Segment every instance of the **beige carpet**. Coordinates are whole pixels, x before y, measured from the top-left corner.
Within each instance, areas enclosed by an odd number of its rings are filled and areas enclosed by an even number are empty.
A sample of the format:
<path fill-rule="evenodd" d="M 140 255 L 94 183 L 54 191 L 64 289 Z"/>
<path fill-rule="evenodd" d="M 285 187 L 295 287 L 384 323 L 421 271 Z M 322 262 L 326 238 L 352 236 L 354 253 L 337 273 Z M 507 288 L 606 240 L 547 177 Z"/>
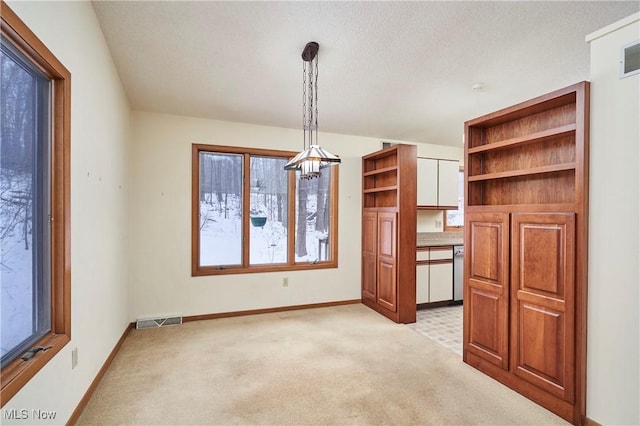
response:
<path fill-rule="evenodd" d="M 493 425 L 540 424 L 568 424 L 560 418 L 463 363 L 460 356 L 438 345 L 404 325 L 395 324 L 362 305 L 343 306 L 185 323 L 179 326 L 132 331 L 80 418 L 78 424 L 271 424 L 324 425 L 375 424 L 404 425 L 429 424 L 489 424 Z"/>

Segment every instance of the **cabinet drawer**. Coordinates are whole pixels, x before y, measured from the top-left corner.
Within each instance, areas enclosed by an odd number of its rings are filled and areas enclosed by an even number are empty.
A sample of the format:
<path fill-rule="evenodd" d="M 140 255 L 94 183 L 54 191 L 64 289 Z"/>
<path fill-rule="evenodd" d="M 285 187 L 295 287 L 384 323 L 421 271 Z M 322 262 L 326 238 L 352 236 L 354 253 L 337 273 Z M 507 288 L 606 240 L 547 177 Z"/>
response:
<path fill-rule="evenodd" d="M 442 248 L 436 248 L 432 247 L 430 250 L 429 260 L 433 261 L 434 260 L 448 260 L 453 259 L 453 249 L 452 247 Z"/>
<path fill-rule="evenodd" d="M 416 261 L 428 261 L 429 259 L 429 249 L 427 248 L 425 249 L 418 249 L 417 253 L 416 254 Z"/>

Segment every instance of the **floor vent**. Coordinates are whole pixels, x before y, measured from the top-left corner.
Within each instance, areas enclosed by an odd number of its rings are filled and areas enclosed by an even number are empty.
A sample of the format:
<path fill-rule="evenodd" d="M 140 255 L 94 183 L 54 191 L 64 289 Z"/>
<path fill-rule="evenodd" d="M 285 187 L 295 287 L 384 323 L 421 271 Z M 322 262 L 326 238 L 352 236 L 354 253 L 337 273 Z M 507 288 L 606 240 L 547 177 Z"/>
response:
<path fill-rule="evenodd" d="M 182 324 L 182 316 L 171 316 L 169 317 L 158 318 L 140 319 L 136 321 L 136 329 L 142 329 L 155 328 L 173 325 L 178 325 Z"/>

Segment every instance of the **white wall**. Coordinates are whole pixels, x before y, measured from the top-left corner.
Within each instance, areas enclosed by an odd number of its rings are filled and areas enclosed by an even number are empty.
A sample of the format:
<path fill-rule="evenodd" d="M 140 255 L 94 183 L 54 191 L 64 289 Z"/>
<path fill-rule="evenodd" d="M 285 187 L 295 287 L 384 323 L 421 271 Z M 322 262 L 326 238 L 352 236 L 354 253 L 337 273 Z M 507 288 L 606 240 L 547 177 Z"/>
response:
<path fill-rule="evenodd" d="M 339 173 L 339 268 L 308 271 L 278 272 L 199 277 L 190 277 L 191 145 L 197 143 L 300 151 L 302 147 L 302 131 L 134 111 L 132 122 L 133 158 L 133 214 L 132 218 L 133 260 L 130 315 L 132 319 L 168 314 L 194 315 L 356 299 L 360 299 L 361 229 L 361 157 L 382 147 L 379 139 L 331 134 L 320 134 L 321 145 L 342 158 Z M 418 148 L 427 155 L 458 159 L 460 149 L 425 145 Z M 280 279 L 286 275 L 289 279 L 289 287 L 282 287 Z"/>
<path fill-rule="evenodd" d="M 640 13 L 626 19 L 586 37 L 591 43 L 591 108 L 589 270 L 588 341 L 587 362 L 587 417 L 602 424 L 640 424 L 640 333 L 639 252 L 640 140 L 640 75 L 619 79 L 620 47 L 640 39 Z"/>
<path fill-rule="evenodd" d="M 127 288 L 128 284 L 130 244 L 129 229 L 129 106 L 90 2 L 34 2 L 8 1 L 9 5 L 17 14 L 71 72 L 71 289 L 72 341 L 5 405 L 2 409 L 39 409 L 57 411 L 55 425 L 66 422 L 129 323 Z M 79 352 L 79 365 L 71 370 L 71 351 L 75 346 Z M 48 424 L 30 419 L 15 424 Z M 12 423 L 2 418 L 3 425 Z"/>

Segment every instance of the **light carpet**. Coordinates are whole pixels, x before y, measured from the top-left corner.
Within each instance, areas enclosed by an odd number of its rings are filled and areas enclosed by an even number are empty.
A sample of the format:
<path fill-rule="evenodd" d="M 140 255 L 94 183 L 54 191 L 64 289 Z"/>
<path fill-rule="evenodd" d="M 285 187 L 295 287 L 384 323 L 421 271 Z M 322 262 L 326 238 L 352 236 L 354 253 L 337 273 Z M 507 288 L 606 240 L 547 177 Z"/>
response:
<path fill-rule="evenodd" d="M 564 420 L 463 363 L 461 357 L 403 325 L 395 324 L 364 306 L 359 304 L 184 323 L 177 326 L 131 332 L 79 419 L 78 424 L 132 424 L 159 425 L 163 424 L 328 425 L 377 424 L 402 425 L 435 424 L 472 425 L 567 424 Z"/>

